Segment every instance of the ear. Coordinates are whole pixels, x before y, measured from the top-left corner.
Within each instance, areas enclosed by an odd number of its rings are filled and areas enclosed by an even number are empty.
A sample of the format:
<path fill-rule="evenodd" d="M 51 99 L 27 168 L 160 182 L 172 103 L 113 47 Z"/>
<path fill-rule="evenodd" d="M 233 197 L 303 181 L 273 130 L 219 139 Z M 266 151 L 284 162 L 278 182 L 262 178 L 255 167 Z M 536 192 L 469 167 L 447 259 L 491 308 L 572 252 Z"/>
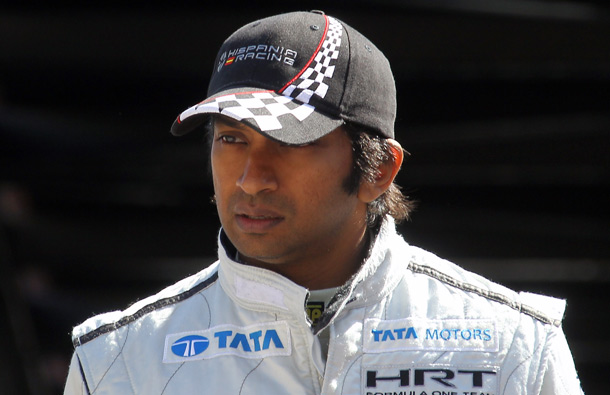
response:
<path fill-rule="evenodd" d="M 391 185 L 402 165 L 404 154 L 402 147 L 398 142 L 392 139 L 387 139 L 393 159 L 388 160 L 379 166 L 377 176 L 373 182 L 363 181 L 359 188 L 358 197 L 362 202 L 369 203 L 373 201 L 383 194 Z"/>

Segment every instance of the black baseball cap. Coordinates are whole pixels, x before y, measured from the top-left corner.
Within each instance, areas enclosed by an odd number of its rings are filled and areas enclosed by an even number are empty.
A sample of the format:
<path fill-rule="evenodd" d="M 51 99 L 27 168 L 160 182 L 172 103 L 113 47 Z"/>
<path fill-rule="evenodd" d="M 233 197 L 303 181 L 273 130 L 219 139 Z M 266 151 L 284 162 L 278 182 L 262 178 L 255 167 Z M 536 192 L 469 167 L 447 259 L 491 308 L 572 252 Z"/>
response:
<path fill-rule="evenodd" d="M 241 27 L 223 43 L 218 53 L 205 100 L 181 113 L 172 125 L 171 133 L 178 136 L 186 134 L 202 124 L 210 114 L 222 114 L 244 123 L 267 137 L 288 144 L 305 144 L 321 138 L 346 122 L 354 124 L 381 136 L 393 138 L 396 109 L 396 89 L 389 62 L 380 50 L 359 32 L 337 19 L 318 11 L 285 13 L 256 21 Z"/>

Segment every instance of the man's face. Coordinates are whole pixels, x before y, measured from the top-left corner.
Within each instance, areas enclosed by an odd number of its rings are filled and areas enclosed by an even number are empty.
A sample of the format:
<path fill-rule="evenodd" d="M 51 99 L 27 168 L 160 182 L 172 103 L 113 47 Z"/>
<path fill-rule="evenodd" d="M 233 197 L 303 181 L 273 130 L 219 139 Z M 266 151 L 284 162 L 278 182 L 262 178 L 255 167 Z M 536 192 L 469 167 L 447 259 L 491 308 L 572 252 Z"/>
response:
<path fill-rule="evenodd" d="M 287 146 L 267 138 L 245 125 L 223 117 L 218 117 L 214 124 L 214 135 L 211 153 L 212 172 L 218 212 L 224 230 L 245 261 L 251 264 L 267 267 L 271 265 L 308 265 L 313 269 L 315 265 L 327 262 L 335 250 L 354 250 L 357 243 L 362 240 L 365 230 L 366 203 L 361 202 L 355 194 L 348 194 L 342 184 L 351 172 L 352 160 L 351 142 L 343 128 L 339 128 L 319 140 L 305 146 Z"/>

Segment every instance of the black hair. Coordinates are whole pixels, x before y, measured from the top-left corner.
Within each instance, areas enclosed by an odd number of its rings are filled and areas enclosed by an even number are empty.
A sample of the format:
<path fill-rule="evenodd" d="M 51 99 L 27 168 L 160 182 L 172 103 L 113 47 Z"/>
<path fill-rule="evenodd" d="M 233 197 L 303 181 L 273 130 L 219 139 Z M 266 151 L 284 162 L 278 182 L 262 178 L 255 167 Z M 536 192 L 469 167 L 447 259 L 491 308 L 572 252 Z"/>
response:
<path fill-rule="evenodd" d="M 345 126 L 352 143 L 353 159 L 351 175 L 344 181 L 344 189 L 351 194 L 357 193 L 359 187 L 362 182 L 374 182 L 378 175 L 380 166 L 385 162 L 396 160 L 392 153 L 392 149 L 386 138 L 376 135 L 356 126 L 348 124 Z M 408 219 L 414 207 L 414 202 L 404 195 L 397 183 L 393 182 L 382 195 L 367 205 L 367 223 L 369 227 L 376 227 L 380 225 L 382 219 L 388 214 L 392 216 L 397 223 Z"/>

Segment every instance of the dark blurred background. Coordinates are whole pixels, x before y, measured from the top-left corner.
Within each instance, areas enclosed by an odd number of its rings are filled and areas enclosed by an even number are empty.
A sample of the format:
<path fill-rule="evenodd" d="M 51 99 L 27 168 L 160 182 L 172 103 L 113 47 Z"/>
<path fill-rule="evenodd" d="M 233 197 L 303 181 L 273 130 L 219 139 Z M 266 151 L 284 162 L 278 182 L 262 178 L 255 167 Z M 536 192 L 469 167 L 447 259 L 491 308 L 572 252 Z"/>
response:
<path fill-rule="evenodd" d="M 400 228 L 407 240 L 513 288 L 555 295 L 569 300 L 564 325 L 586 393 L 607 393 L 610 353 L 608 331 L 610 260 L 609 190 L 610 173 L 610 8 L 605 1 L 507 0 L 437 0 L 315 1 L 304 5 L 275 1 L 237 1 L 208 4 L 202 1 L 76 2 L 3 2 L 0 6 L 0 250 L 2 302 L 0 309 L 0 393 L 5 394 L 60 394 L 72 350 L 70 328 L 93 314 L 123 308 L 214 261 L 218 221 L 209 199 L 212 193 L 206 170 L 206 155 L 200 134 L 173 139 L 167 132 L 177 113 L 203 99 L 217 49 L 226 36 L 246 22 L 282 11 L 320 8 L 362 31 L 385 52 L 393 67 L 399 94 L 398 139 L 411 154 L 397 180 L 419 205 L 411 220 Z"/>

